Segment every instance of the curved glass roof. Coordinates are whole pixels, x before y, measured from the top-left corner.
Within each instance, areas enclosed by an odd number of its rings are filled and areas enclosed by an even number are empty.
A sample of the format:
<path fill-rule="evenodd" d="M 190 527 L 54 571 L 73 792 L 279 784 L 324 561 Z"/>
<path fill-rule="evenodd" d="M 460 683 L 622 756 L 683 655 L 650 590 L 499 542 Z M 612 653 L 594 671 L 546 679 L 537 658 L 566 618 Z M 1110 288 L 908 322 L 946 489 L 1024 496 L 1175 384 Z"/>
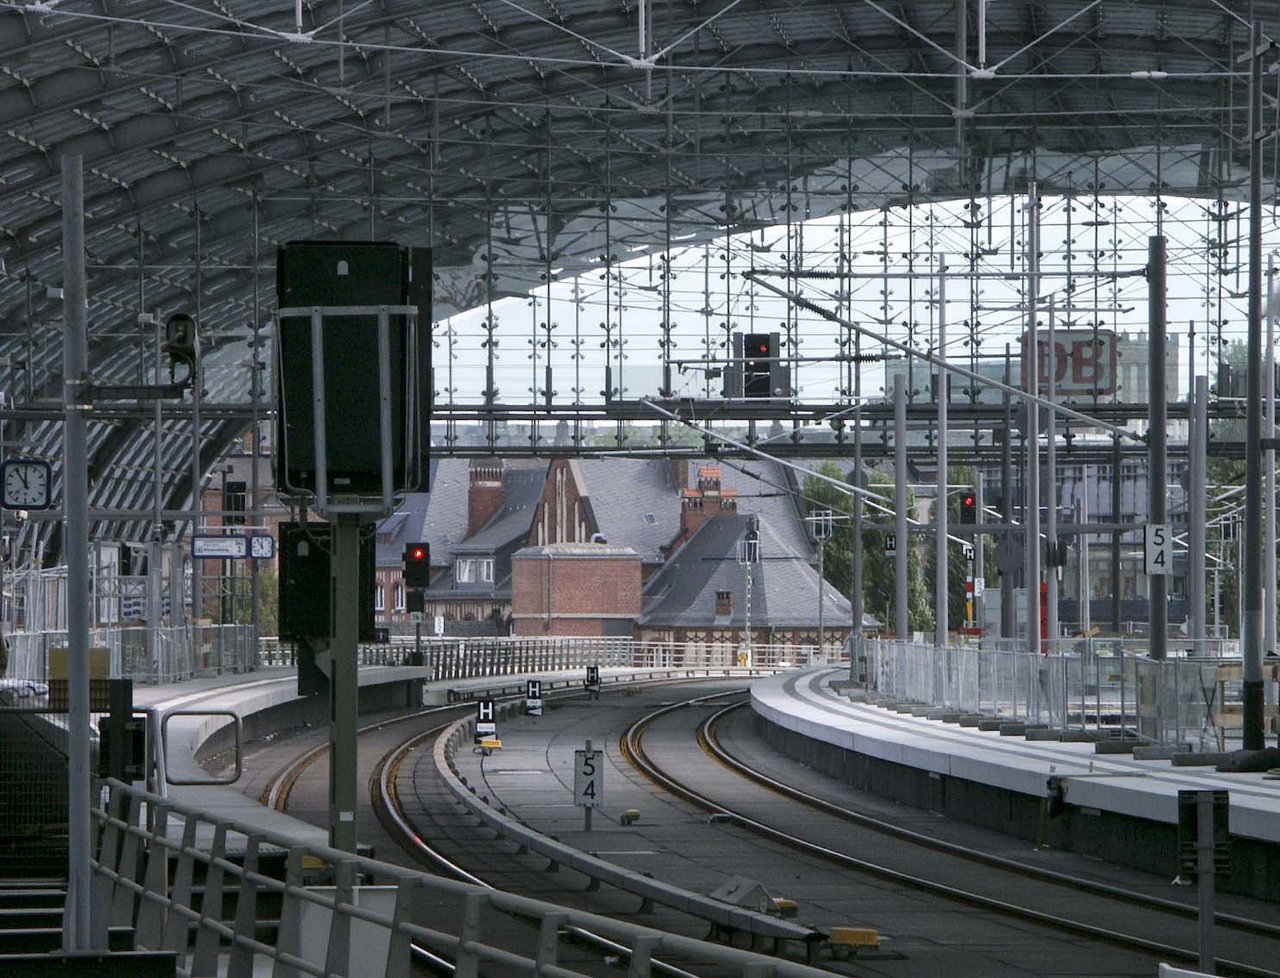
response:
<path fill-rule="evenodd" d="M 330 2 L 130 0 L 45 0 L 0 6 L 0 375 L 4 450 L 57 457 L 61 387 L 61 159 L 71 153 L 84 160 L 91 368 L 98 383 L 140 383 L 154 379 L 155 329 L 148 318 L 186 310 L 199 320 L 207 367 L 200 416 L 201 470 L 250 423 L 253 381 L 270 350 L 253 344 L 255 328 L 269 334 L 276 245 L 302 238 L 388 239 L 435 250 L 435 315 L 443 317 L 579 274 L 609 271 L 624 259 L 778 224 L 932 200 L 990 200 L 1035 187 L 1052 194 L 1170 194 L 1205 198 L 1229 214 L 1248 188 L 1249 29 L 1240 4 L 1208 0 L 1069 0 L 903 4 L 719 0 L 710 4 L 520 0 Z M 91 428 L 92 506 L 103 512 L 154 506 L 160 472 L 162 509 L 182 506 L 192 487 L 191 399 L 164 408 L 158 449 L 151 405 L 105 407 Z M 120 518 L 102 524 L 108 534 L 144 538 L 143 522 Z M 1267 54 L 1263 118 L 1275 117 L 1277 84 Z M 1274 199 L 1275 141 L 1263 155 L 1264 193 Z M 1280 34 L 1280 12 L 1259 3 L 1264 37 Z"/>

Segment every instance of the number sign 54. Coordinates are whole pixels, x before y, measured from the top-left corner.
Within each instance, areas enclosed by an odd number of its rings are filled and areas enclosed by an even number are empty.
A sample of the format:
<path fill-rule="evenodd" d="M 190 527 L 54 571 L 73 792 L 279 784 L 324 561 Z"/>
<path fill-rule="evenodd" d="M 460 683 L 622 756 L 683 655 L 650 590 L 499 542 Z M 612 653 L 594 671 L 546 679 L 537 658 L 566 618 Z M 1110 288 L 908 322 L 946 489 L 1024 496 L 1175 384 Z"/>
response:
<path fill-rule="evenodd" d="M 576 750 L 575 755 L 575 771 L 574 784 L 575 806 L 589 808 L 600 807 L 603 802 L 603 781 L 602 750 Z"/>
<path fill-rule="evenodd" d="M 1171 571 L 1173 555 L 1172 535 L 1168 524 L 1152 524 L 1145 526 L 1145 571 L 1147 575 L 1168 575 Z"/>

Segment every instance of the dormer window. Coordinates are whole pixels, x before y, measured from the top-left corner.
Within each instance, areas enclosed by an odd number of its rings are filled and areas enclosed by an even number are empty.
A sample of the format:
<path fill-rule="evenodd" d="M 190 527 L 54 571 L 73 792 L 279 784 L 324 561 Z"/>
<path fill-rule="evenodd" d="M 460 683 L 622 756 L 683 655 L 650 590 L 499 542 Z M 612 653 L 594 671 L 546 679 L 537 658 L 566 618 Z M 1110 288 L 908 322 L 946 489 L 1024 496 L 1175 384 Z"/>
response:
<path fill-rule="evenodd" d="M 493 583 L 494 560 L 490 558 L 465 558 L 459 557 L 455 565 L 455 580 L 459 584 Z"/>

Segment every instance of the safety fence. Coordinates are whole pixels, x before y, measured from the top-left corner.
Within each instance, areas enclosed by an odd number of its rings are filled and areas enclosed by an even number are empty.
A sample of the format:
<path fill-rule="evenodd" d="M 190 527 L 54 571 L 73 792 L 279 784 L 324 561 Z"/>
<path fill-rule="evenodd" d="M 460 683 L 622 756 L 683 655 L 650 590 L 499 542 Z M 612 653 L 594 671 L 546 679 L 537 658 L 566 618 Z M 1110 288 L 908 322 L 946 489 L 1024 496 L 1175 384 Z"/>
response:
<path fill-rule="evenodd" d="M 830 973 L 798 962 L 629 924 L 622 921 L 421 872 L 255 830 L 113 780 L 102 806 L 93 812 L 98 826 L 92 911 L 94 939 L 105 946 L 110 926 L 133 926 L 138 948 L 173 951 L 182 975 L 249 978 L 269 967 L 275 975 L 407 977 L 415 971 L 414 959 L 451 963 L 458 978 L 490 973 L 535 974 L 567 978 L 586 973 L 577 967 L 584 938 L 629 961 L 629 976 L 647 978 L 664 957 L 675 958 L 686 972 L 738 975 L 748 978 L 819 978 Z M 599 963 L 586 960 L 582 966 L 594 973 Z"/>
<path fill-rule="evenodd" d="M 111 627 L 90 629 L 88 640 L 91 678 L 127 677 L 138 683 L 160 683 L 179 682 L 202 676 L 247 672 L 256 665 L 251 625 L 191 625 L 183 627 Z M 6 678 L 43 682 L 67 677 L 68 632 L 47 630 L 11 633 L 6 637 L 11 650 Z"/>
<path fill-rule="evenodd" d="M 397 638 L 387 643 L 362 644 L 357 648 L 361 665 L 423 665 L 430 679 L 443 680 L 557 671 L 589 666 L 639 668 L 783 668 L 827 662 L 813 646 L 777 645 L 744 645 L 731 642 L 660 642 L 610 638 L 514 637 L 464 638 Z M 263 640 L 259 661 L 262 666 L 287 666 L 295 664 L 295 651 L 289 643 Z M 843 650 L 829 646 L 828 653 L 835 661 L 844 656 Z"/>
<path fill-rule="evenodd" d="M 1165 745 L 1195 744 L 1221 750 L 1223 718 L 1232 713 L 1233 684 L 1222 679 L 1232 670 L 1219 659 L 1173 658 L 1158 661 L 1129 651 L 1122 643 L 1105 651 L 1086 643 L 1077 650 L 1043 655 L 1011 650 L 969 647 L 945 647 L 874 639 L 865 645 L 864 659 L 855 667 L 855 676 L 881 695 L 942 708 L 1044 724 L 1052 728 L 1108 730 Z"/>
<path fill-rule="evenodd" d="M 589 666 L 651 668 L 784 668 L 828 662 L 814 646 L 707 641 L 680 643 L 616 638 L 508 637 L 466 638 L 430 637 L 400 637 L 384 643 L 361 643 L 356 651 L 360 665 L 417 665 L 425 667 L 427 679 L 444 680 L 567 670 Z M 246 672 L 257 668 L 290 667 L 297 664 L 296 646 L 273 637 L 263 637 L 254 651 L 251 625 L 202 625 L 179 627 L 115 627 L 90 629 L 90 674 L 95 678 L 124 677 L 141 684 L 179 682 L 198 677 Z M 7 677 L 38 682 L 67 677 L 68 634 L 64 631 L 12 632 L 8 637 L 11 653 Z M 828 645 L 827 654 L 832 660 L 843 656 L 843 649 Z"/>

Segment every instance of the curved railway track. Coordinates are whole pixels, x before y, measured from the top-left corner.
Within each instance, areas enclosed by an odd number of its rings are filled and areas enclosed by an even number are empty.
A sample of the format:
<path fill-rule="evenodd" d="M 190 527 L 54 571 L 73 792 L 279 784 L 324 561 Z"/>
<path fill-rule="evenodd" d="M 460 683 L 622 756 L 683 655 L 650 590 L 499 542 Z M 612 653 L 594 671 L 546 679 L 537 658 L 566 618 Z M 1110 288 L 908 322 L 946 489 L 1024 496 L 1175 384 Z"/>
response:
<path fill-rule="evenodd" d="M 1150 955 L 1161 961 L 1196 963 L 1198 953 L 1183 943 L 1194 930 L 1195 906 L 1051 870 L 936 839 L 841 806 L 785 784 L 733 756 L 717 742 L 716 731 L 723 718 L 745 704 L 732 704 L 703 721 L 696 732 L 700 745 L 714 759 L 750 781 L 808 808 L 805 839 L 763 822 L 724 797 L 711 797 L 683 780 L 645 750 L 644 735 L 656 722 L 687 704 L 673 704 L 648 715 L 631 726 L 620 740 L 625 758 L 653 782 L 693 804 L 772 841 L 819 858 L 842 869 L 1063 932 Z M 1280 974 L 1267 964 L 1280 960 L 1280 926 L 1225 913 L 1215 917 L 1220 933 L 1230 935 L 1231 959 L 1218 957 L 1218 973 L 1247 976 L 1275 976 Z M 905 870 L 904 848 L 928 849 L 929 877 Z M 1011 892 L 1010 877 L 1017 877 L 1018 904 L 998 895 Z M 871 860 L 855 852 L 876 852 Z M 884 846 L 886 837 L 894 840 L 894 846 Z"/>
<path fill-rule="evenodd" d="M 451 727 L 457 720 L 472 713 L 475 705 L 467 703 L 429 708 L 401 716 L 385 718 L 358 728 L 357 735 L 362 738 L 393 728 L 403 728 L 416 721 L 428 724 L 379 755 L 367 784 L 373 811 L 383 829 L 412 860 L 433 872 L 443 874 L 490 889 L 495 885 L 483 876 L 464 868 L 426 840 L 403 809 L 397 790 L 400 769 L 416 750 Z M 259 794 L 260 803 L 280 811 L 287 811 L 293 791 L 308 769 L 328 756 L 328 743 L 323 743 L 308 749 L 277 770 Z M 564 927 L 582 946 L 600 954 L 607 971 L 609 956 L 629 957 L 630 949 L 602 935 L 577 927 Z M 672 978 L 698 978 L 697 974 L 681 968 L 678 963 L 653 957 L 650 962 L 653 972 Z M 452 974 L 452 963 L 429 951 L 415 946 L 414 950 L 420 961 L 430 970 L 440 974 Z M 577 689 L 546 693 L 544 698 L 555 699 L 577 694 Z M 668 685 L 669 680 L 639 682 L 634 685 Z"/>

